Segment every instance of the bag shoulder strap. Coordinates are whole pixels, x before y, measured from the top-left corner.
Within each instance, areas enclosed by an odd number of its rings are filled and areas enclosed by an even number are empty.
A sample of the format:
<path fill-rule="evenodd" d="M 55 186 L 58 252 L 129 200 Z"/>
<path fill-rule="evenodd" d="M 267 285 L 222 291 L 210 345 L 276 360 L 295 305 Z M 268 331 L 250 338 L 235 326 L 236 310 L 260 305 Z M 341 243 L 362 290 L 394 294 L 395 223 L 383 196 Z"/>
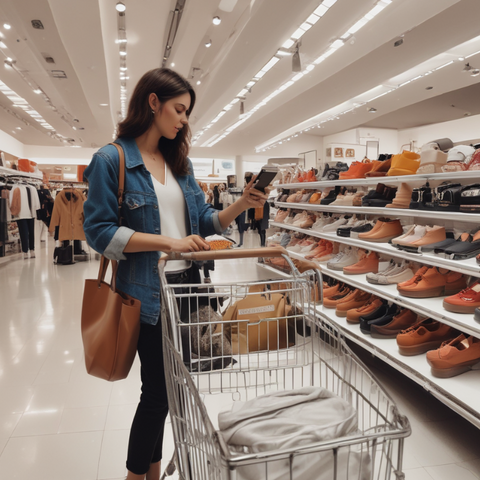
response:
<path fill-rule="evenodd" d="M 119 159 L 119 183 L 117 196 L 119 217 L 119 225 L 121 222 L 121 206 L 123 201 L 123 197 L 125 181 L 125 157 L 123 147 L 116 143 L 109 143 L 117 148 Z M 104 280 L 110 260 L 102 255 L 99 269 L 98 280 L 98 287 Z M 116 275 L 118 267 L 118 261 L 112 261 L 112 277 L 110 287 L 112 291 L 116 291 Z"/>
<path fill-rule="evenodd" d="M 119 158 L 119 182 L 118 193 L 117 195 L 119 210 L 123 202 L 123 198 L 125 179 L 125 157 L 123 148 L 120 144 L 116 143 L 111 143 L 109 144 L 115 146 L 118 152 Z"/>

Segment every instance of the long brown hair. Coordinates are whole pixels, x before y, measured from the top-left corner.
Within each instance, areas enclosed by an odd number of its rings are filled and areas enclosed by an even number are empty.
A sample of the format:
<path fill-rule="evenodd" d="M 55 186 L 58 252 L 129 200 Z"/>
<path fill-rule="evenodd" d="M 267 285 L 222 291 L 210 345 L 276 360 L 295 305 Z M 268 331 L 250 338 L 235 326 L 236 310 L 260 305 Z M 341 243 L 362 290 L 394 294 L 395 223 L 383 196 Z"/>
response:
<path fill-rule="evenodd" d="M 127 137 L 136 138 L 146 132 L 152 124 L 153 117 L 149 103 L 149 94 L 155 93 L 162 104 L 171 99 L 186 93 L 190 93 L 191 101 L 190 108 L 186 112 L 188 118 L 195 104 L 196 96 L 191 84 L 184 78 L 169 68 L 156 68 L 145 73 L 136 85 L 129 103 L 127 115 L 125 119 L 117 125 L 117 131 L 118 137 Z M 179 175 L 185 175 L 189 173 L 189 166 L 187 160 L 190 144 L 191 132 L 188 124 L 181 129 L 173 140 L 161 136 L 158 146 L 160 151 L 173 172 Z"/>

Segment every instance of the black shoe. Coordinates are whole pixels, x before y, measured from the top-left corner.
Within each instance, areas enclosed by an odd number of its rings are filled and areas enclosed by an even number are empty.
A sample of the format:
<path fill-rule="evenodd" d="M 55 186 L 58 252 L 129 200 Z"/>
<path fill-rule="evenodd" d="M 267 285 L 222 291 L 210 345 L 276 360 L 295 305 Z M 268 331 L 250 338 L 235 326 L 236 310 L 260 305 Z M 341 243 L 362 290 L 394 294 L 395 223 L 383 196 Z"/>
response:
<path fill-rule="evenodd" d="M 447 247 L 455 242 L 455 240 L 453 232 L 446 232 L 446 239 L 442 241 L 436 242 L 432 244 L 422 246 L 420 251 L 423 253 L 427 252 L 428 253 L 432 253 L 437 249 L 443 249 Z"/>
<path fill-rule="evenodd" d="M 366 233 L 373 229 L 373 225 L 370 223 L 366 223 L 362 225 L 357 227 L 353 227 L 350 231 L 350 237 L 357 238 L 359 233 Z"/>
<path fill-rule="evenodd" d="M 370 334 L 370 329 L 368 323 L 373 320 L 382 318 L 388 311 L 388 304 L 386 300 L 382 300 L 382 304 L 373 312 L 367 315 L 360 317 L 360 328 L 363 334 Z"/>
<path fill-rule="evenodd" d="M 331 190 L 327 196 L 323 199 L 321 200 L 320 204 L 323 205 L 328 205 L 334 201 L 339 193 L 341 193 L 342 189 L 342 187 L 338 186 L 336 186 L 334 190 Z M 347 190 L 344 188 L 343 186 L 343 190 Z"/>
<path fill-rule="evenodd" d="M 371 334 L 371 325 L 382 326 L 389 324 L 397 314 L 399 310 L 399 306 L 393 303 L 392 305 L 388 307 L 386 313 L 382 316 L 378 318 L 365 322 L 360 321 L 360 328 L 363 334 Z"/>

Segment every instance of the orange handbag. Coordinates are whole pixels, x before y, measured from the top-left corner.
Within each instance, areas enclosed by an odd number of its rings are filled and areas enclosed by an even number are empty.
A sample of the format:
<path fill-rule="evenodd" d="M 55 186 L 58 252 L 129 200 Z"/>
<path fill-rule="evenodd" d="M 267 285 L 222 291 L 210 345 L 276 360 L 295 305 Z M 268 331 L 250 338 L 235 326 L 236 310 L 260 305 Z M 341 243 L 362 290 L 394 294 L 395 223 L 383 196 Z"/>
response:
<path fill-rule="evenodd" d="M 104 280 L 110 260 L 102 255 L 100 263 L 98 278 L 85 280 L 81 320 L 81 328 L 87 372 L 92 375 L 110 381 L 114 381 L 126 378 L 131 368 L 135 357 L 140 329 L 140 301 L 116 289 L 116 275 L 118 267 L 118 262 L 112 260 L 112 275 L 110 285 Z M 125 174 L 125 161 L 123 149 L 115 143 L 119 155 L 119 180 L 118 201 L 120 207 L 122 203 Z"/>

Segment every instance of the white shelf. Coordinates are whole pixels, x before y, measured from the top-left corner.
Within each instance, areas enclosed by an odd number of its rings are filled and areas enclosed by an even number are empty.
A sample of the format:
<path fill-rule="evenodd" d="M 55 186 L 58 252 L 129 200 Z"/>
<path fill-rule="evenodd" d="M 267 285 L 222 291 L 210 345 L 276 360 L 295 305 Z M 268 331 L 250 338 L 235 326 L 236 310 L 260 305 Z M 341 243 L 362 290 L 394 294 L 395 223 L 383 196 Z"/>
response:
<path fill-rule="evenodd" d="M 445 297 L 421 298 L 413 298 L 401 296 L 397 289 L 397 285 L 377 285 L 367 282 L 365 274 L 357 275 L 346 275 L 341 271 L 329 269 L 325 264 L 319 265 L 319 270 L 324 274 L 337 279 L 354 287 L 370 292 L 404 307 L 408 308 L 424 316 L 427 316 L 458 329 L 465 333 L 480 338 L 480 324 L 475 321 L 473 314 L 458 314 L 446 311 L 443 307 L 443 300 Z M 306 256 L 293 252 L 288 252 L 292 258 L 304 259 Z"/>
<path fill-rule="evenodd" d="M 475 214 L 459 212 L 451 212 L 422 210 L 402 209 L 379 207 L 375 207 L 357 206 L 359 207 L 347 206 L 320 205 L 304 203 L 275 202 L 276 207 L 283 208 L 290 208 L 296 210 L 318 211 L 323 212 L 346 213 L 354 213 L 364 215 L 381 215 L 391 217 L 403 217 L 426 218 L 430 219 L 431 223 L 438 220 L 452 220 L 458 222 L 466 222 L 480 224 L 480 214 Z"/>
<path fill-rule="evenodd" d="M 306 234 L 308 235 L 358 247 L 395 257 L 417 262 L 449 269 L 455 271 L 469 275 L 480 277 L 480 267 L 476 262 L 475 258 L 464 260 L 453 260 L 448 258 L 444 258 L 434 254 L 421 253 L 417 254 L 399 250 L 387 243 L 370 242 L 348 237 L 340 237 L 333 233 L 324 233 L 306 229 L 278 222 L 270 222 L 271 226 L 290 230 Z"/>
<path fill-rule="evenodd" d="M 458 172 L 412 175 L 372 177 L 355 179 L 343 179 L 326 181 L 306 182 L 283 184 L 274 185 L 275 188 L 294 189 L 315 189 L 323 187 L 329 187 L 341 184 L 343 186 L 368 185 L 375 185 L 379 183 L 410 183 L 416 181 L 433 181 L 437 180 L 441 181 L 448 180 L 468 180 L 480 178 L 480 171 L 462 171 Z"/>
<path fill-rule="evenodd" d="M 7 176 L 21 176 L 29 178 L 37 179 L 42 180 L 43 178 L 43 174 L 41 173 L 29 173 L 11 169 L 11 168 L 4 167 L 0 166 L 0 175 L 3 174 Z"/>
<path fill-rule="evenodd" d="M 478 386 L 480 382 L 480 368 L 477 364 L 475 369 L 455 377 L 443 379 L 432 376 L 425 354 L 413 356 L 402 356 L 398 351 L 396 339 L 378 339 L 361 333 L 358 324 L 349 324 L 345 318 L 336 316 L 334 309 L 329 309 L 317 305 L 317 310 L 321 316 L 325 317 L 339 327 L 345 336 L 395 368 L 419 384 L 441 401 L 475 425 L 480 429 L 480 397 L 478 393 Z"/>

